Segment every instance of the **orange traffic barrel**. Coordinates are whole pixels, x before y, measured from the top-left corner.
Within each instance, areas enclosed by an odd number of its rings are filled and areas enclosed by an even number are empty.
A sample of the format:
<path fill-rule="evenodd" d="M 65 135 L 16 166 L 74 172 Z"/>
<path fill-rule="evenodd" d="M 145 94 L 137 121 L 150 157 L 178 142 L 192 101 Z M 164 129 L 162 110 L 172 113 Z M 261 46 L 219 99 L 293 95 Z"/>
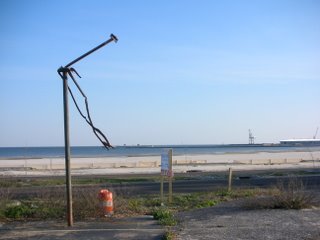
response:
<path fill-rule="evenodd" d="M 112 192 L 107 190 L 108 189 L 101 189 L 99 193 L 99 199 L 100 199 L 103 210 L 103 212 L 105 216 L 109 216 L 113 214 L 114 213 L 113 208 L 113 197 Z"/>

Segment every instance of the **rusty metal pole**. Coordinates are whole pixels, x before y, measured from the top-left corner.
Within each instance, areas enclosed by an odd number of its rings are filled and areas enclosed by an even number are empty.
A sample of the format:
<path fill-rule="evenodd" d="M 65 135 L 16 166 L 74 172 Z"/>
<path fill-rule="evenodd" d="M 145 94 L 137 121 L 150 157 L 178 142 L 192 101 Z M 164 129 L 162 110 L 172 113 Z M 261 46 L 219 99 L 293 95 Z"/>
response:
<path fill-rule="evenodd" d="M 97 50 L 113 41 L 116 42 L 118 41 L 118 39 L 115 35 L 111 34 L 109 39 L 106 41 L 102 43 L 96 47 L 92 49 L 86 53 L 82 55 L 76 59 L 72 61 L 65 66 L 65 68 L 69 68 L 72 65 L 89 55 Z"/>
<path fill-rule="evenodd" d="M 68 95 L 68 82 L 67 71 L 64 70 L 62 73 L 63 79 L 63 95 L 64 117 L 64 129 L 65 151 L 65 158 L 66 178 L 66 182 L 67 204 L 67 216 L 68 226 L 73 226 L 72 195 L 71 173 L 70 162 L 70 152 L 69 131 L 69 116 Z"/>
<path fill-rule="evenodd" d="M 68 72 L 70 72 L 69 67 L 87 56 L 104 46 L 113 41 L 115 42 L 119 41 L 115 35 L 111 34 L 109 39 L 76 59 L 67 64 L 65 67 L 60 67 L 57 71 L 60 76 L 63 80 L 63 97 L 64 119 L 64 129 L 65 151 L 65 159 L 66 177 L 66 181 L 67 203 L 67 216 L 68 226 L 73 226 L 73 218 L 72 195 L 71 172 L 70 156 L 70 152 L 69 131 L 69 118 L 68 95 Z"/>

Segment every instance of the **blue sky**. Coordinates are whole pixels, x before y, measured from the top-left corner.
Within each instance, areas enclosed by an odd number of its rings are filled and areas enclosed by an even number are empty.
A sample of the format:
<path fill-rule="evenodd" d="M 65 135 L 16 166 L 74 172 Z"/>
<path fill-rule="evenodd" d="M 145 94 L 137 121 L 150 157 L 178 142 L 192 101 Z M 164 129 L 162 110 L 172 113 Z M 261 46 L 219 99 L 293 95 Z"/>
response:
<path fill-rule="evenodd" d="M 248 129 L 252 129 L 257 142 L 275 142 L 288 138 L 311 138 L 320 124 L 320 1 L 271 0 L 265 1 L 244 0 L 238 1 L 166 1 L 124 1 L 35 1 L 1 0 L 0 5 L 0 105 L 1 112 L 0 129 L 0 146 L 63 146 L 63 123 L 62 82 L 56 71 L 58 67 L 64 65 L 109 38 L 110 33 L 114 33 L 119 39 L 118 43 L 112 43 L 73 66 L 84 77 L 78 81 L 88 98 L 93 121 L 109 138 L 113 145 L 132 144 L 195 144 L 248 143 Z M 72 145 L 100 145 L 97 140 L 70 101 L 70 132 Z M 80 97 L 79 101 L 84 108 L 84 103 Z"/>

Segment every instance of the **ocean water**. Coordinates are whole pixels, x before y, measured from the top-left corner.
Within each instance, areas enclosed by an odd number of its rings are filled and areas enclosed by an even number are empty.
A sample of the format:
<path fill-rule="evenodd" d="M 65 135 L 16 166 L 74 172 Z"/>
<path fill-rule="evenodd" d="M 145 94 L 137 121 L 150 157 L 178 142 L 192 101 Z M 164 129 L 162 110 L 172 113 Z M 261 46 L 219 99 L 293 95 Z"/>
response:
<path fill-rule="evenodd" d="M 243 144 L 241 145 L 181 145 L 141 146 L 119 146 L 112 149 L 108 150 L 103 147 L 90 146 L 86 147 L 85 146 L 77 147 L 71 147 L 71 157 L 106 157 L 129 156 L 154 156 L 162 154 L 165 150 L 172 147 L 174 155 L 212 154 L 235 153 L 244 153 L 267 152 L 296 151 L 320 151 L 320 146 L 315 147 L 307 147 L 285 146 L 277 145 L 265 146 L 260 144 L 250 145 Z M 32 158 L 53 158 L 64 157 L 64 147 L 0 147 L 0 159 L 9 159 Z"/>

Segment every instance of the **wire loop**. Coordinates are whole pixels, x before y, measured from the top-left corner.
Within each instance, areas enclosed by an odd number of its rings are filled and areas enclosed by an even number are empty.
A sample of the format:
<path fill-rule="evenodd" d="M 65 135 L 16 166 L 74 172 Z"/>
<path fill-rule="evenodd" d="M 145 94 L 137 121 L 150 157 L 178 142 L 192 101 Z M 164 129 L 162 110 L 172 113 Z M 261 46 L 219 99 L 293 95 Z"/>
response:
<path fill-rule="evenodd" d="M 88 100 L 86 96 L 77 82 L 72 73 L 73 72 L 80 78 L 81 78 L 77 71 L 73 68 L 66 68 L 64 69 L 70 77 L 85 100 L 86 111 L 86 115 L 81 111 L 72 91 L 70 87 L 68 85 L 68 90 L 77 109 L 80 114 L 85 120 L 87 123 L 92 129 L 94 133 L 99 140 L 103 145 L 103 146 L 109 150 L 109 149 L 114 147 L 110 144 L 110 143 L 107 138 L 100 129 L 96 128 L 93 123 L 90 114 Z"/>

